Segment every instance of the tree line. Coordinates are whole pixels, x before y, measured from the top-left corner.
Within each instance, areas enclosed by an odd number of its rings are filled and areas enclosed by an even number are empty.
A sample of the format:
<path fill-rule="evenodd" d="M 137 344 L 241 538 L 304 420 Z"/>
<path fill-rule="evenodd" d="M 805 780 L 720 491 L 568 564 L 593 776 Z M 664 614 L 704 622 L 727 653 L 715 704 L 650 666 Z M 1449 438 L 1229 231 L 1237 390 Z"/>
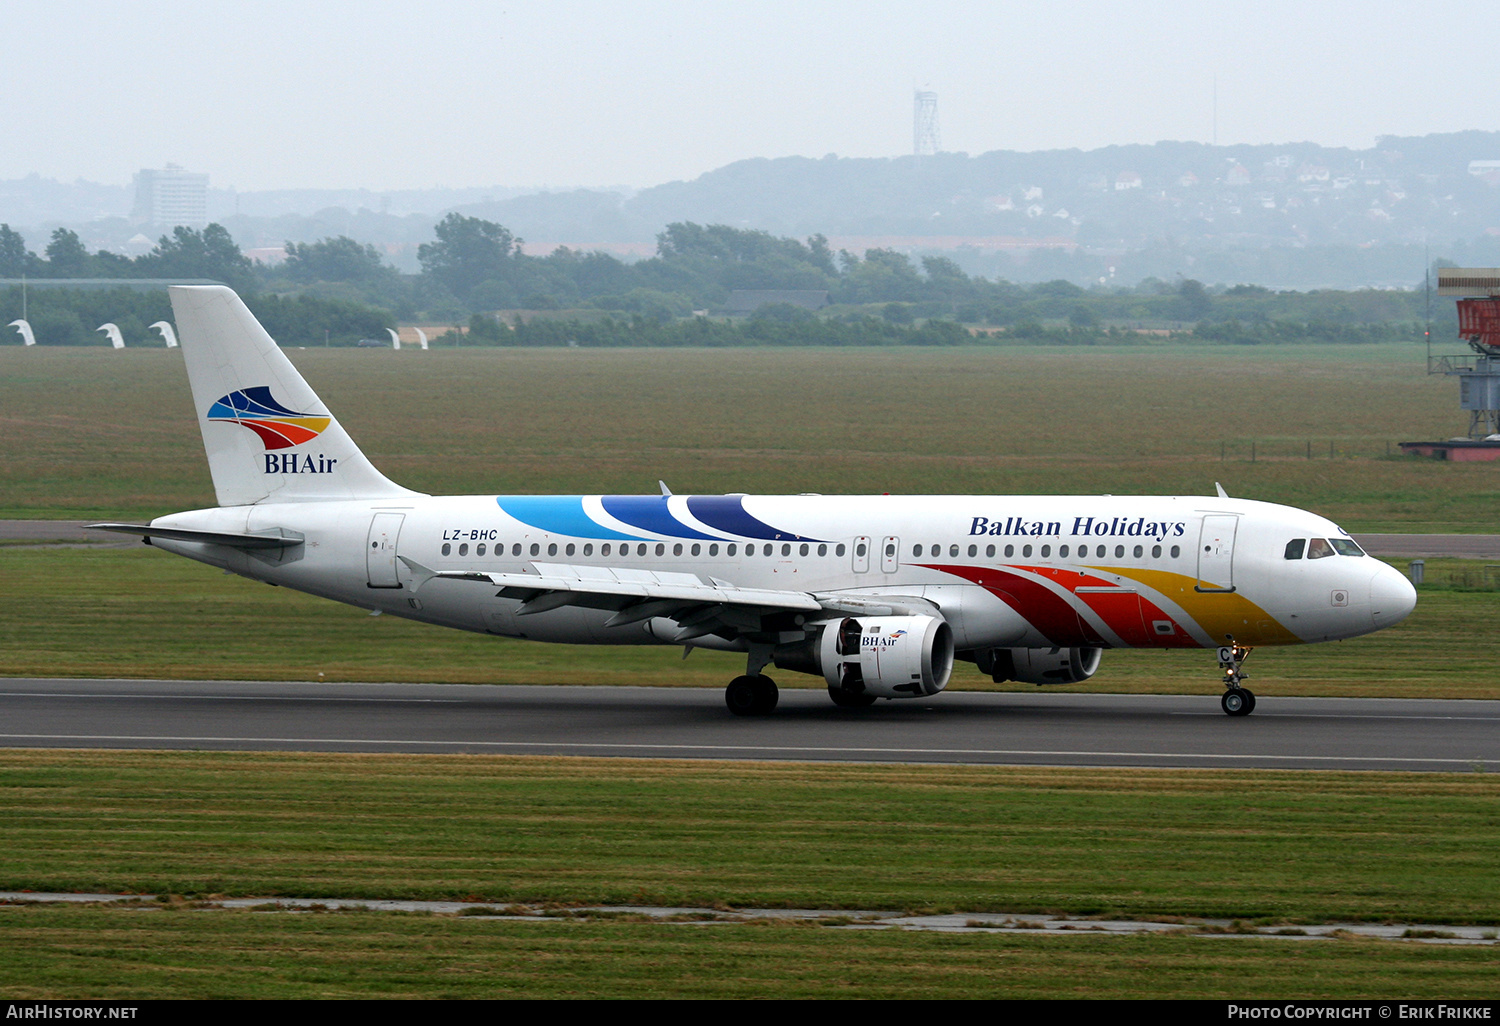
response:
<path fill-rule="evenodd" d="M 1353 343 L 1409 337 L 1424 314 L 1420 291 L 1274 291 L 1256 286 L 1210 287 L 1192 279 L 1148 279 L 1132 287 L 1084 287 L 1062 280 L 1026 285 L 968 275 L 952 260 L 934 255 L 915 260 L 897 250 L 833 251 L 822 234 L 800 240 L 721 225 L 671 223 L 659 234 L 654 257 L 629 263 L 607 254 L 559 248 L 546 256 L 527 255 L 521 239 L 497 223 L 452 212 L 435 226 L 433 240 L 418 247 L 419 274 L 400 274 L 372 246 L 344 237 L 285 245 L 286 260 L 272 268 L 248 260 L 223 227 L 177 228 L 142 257 L 88 252 L 74 232 L 57 228 L 41 256 L 30 252 L 19 234 L 0 224 L 0 277 L 67 278 L 205 277 L 237 288 L 262 318 L 286 327 L 272 335 L 287 343 L 351 342 L 399 322 L 467 324 L 468 330 L 450 337 L 479 342 L 531 345 L 556 333 L 580 344 L 761 344 L 774 337 L 787 344 L 844 344 L 861 335 L 871 344 L 959 337 L 951 328 L 928 328 L 934 322 L 969 325 L 963 336 L 1077 344 L 1113 342 L 1142 330 L 1170 331 L 1214 341 L 1249 345 L 1298 339 Z M 765 305 L 747 321 L 706 329 L 693 313 L 721 311 L 734 290 L 803 290 L 826 293 L 831 307 L 817 314 L 791 303 Z M 550 322 L 496 312 L 600 310 L 565 329 L 539 326 Z M 64 336 L 78 338 L 62 307 L 42 303 Z M 93 301 L 75 302 L 81 322 L 92 319 Z M 1452 318 L 1451 301 L 1437 304 L 1439 317 Z M 692 336 L 713 340 L 699 343 L 668 341 Z"/>

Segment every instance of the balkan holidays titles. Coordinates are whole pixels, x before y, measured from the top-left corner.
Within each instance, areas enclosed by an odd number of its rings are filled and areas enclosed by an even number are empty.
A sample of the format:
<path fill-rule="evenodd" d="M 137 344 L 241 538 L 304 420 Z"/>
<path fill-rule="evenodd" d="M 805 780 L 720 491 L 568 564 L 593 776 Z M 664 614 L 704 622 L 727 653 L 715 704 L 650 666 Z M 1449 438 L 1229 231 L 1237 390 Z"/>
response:
<path fill-rule="evenodd" d="M 1184 522 L 1147 521 L 1144 517 L 1074 517 L 1070 535 L 1090 537 L 1132 537 L 1151 538 L 1159 542 L 1169 537 L 1180 537 L 1184 535 L 1186 526 Z M 969 536 L 995 536 L 1062 537 L 1062 521 L 1036 521 L 1018 517 L 1008 517 L 1003 520 L 978 516 L 972 518 Z"/>

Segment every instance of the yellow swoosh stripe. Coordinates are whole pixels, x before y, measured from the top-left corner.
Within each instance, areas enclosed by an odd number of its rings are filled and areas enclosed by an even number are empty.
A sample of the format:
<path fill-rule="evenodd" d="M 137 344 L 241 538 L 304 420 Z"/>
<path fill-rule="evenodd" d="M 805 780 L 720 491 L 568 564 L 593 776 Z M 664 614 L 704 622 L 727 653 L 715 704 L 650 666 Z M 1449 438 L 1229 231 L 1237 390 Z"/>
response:
<path fill-rule="evenodd" d="M 1168 571 L 1109 566 L 1095 568 L 1102 572 L 1114 573 L 1138 581 L 1177 603 L 1217 644 L 1231 635 L 1237 643 L 1248 645 L 1282 645 L 1299 644 L 1303 641 L 1255 603 L 1238 593 L 1203 593 L 1195 590 L 1196 579 Z"/>

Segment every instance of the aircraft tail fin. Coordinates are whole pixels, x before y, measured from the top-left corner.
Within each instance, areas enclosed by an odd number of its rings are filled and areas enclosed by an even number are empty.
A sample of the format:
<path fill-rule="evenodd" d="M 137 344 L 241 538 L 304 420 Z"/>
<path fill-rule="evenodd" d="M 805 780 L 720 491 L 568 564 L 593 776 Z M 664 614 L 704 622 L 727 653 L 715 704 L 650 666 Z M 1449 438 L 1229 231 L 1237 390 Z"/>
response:
<path fill-rule="evenodd" d="M 172 286 L 168 287 L 218 502 L 223 506 L 272 502 L 350 499 L 400 499 L 418 494 L 396 485 L 375 469 L 234 291 L 226 286 Z"/>

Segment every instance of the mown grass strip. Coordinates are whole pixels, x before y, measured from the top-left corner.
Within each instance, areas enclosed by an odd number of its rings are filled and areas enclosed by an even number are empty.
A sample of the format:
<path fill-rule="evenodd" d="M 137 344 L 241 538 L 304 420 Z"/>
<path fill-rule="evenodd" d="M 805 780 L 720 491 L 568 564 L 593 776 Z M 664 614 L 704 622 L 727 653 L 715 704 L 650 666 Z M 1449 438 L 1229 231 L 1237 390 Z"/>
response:
<path fill-rule="evenodd" d="M 1100 998 L 1406 998 L 1488 999 L 1494 992 L 1495 949 L 1349 940 L 1310 942 L 1165 936 L 1097 938 L 1077 935 L 1065 938 L 847 930 L 800 924 L 688 926 L 632 922 L 500 922 L 481 919 L 358 912 L 290 914 L 192 910 L 156 911 L 0 906 L 0 995 L 11 1000 L 217 998 Z"/>
<path fill-rule="evenodd" d="M 726 763 L 540 758 L 51 751 L 0 751 L 0 889 L 242 896 L 271 895 L 628 904 L 1040 912 L 1144 918 L 1165 915 L 1292 921 L 1500 922 L 1500 776 L 1432 775 L 1177 771 Z"/>

